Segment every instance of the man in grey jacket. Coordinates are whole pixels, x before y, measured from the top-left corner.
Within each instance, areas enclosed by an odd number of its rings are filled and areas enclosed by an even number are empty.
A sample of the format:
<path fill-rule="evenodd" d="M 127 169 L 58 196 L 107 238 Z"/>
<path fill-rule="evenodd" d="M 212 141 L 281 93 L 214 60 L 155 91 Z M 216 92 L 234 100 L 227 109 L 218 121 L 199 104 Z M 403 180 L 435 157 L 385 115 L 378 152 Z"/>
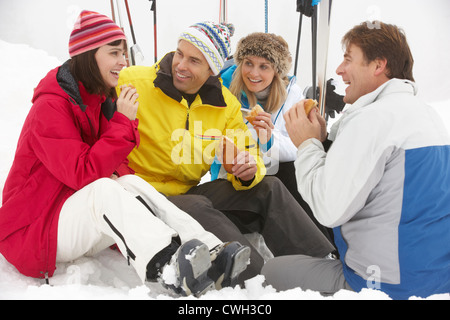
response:
<path fill-rule="evenodd" d="M 325 136 L 323 121 L 316 110 L 306 117 L 303 100 L 286 115 L 287 130 L 297 148 L 296 173 L 299 191 L 311 207 L 318 221 L 324 225 L 333 229 L 341 260 L 318 259 L 305 256 L 288 256 L 273 259 L 266 264 L 262 272 L 268 283 L 281 290 L 297 287 L 331 294 L 343 289 L 359 291 L 364 288 L 380 289 L 395 299 L 406 299 L 413 295 L 424 297 L 434 294 L 450 292 L 450 232 L 450 138 L 442 121 L 433 109 L 419 100 L 412 73 L 413 59 L 404 34 L 397 26 L 377 22 L 358 25 L 345 35 L 342 42 L 345 48 L 344 60 L 336 71 L 348 86 L 344 100 L 349 105 L 340 119 L 332 128 L 328 137 L 334 143 L 326 154 L 320 141 Z"/>

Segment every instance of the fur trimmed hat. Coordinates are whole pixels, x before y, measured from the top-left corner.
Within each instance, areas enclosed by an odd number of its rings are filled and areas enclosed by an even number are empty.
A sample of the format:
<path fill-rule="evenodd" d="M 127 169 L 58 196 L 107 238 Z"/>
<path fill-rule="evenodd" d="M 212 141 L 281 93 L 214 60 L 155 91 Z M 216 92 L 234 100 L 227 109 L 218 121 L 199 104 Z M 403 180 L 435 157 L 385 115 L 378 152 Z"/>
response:
<path fill-rule="evenodd" d="M 204 22 L 202 23 L 198 23 L 191 26 L 181 34 L 178 41 L 185 40 L 197 47 L 202 53 L 206 59 L 214 74 L 214 75 L 218 75 L 224 64 L 231 52 L 230 38 L 234 33 L 234 24 L 216 24 L 212 22 Z"/>
<path fill-rule="evenodd" d="M 281 78 L 285 77 L 291 68 L 292 64 L 292 57 L 287 42 L 280 36 L 269 33 L 255 32 L 257 33 L 252 33 L 242 39 L 238 42 L 236 51 L 234 57 L 238 64 L 242 63 L 245 57 L 252 56 L 263 57 L 273 64 L 274 69 L 280 74 Z"/>

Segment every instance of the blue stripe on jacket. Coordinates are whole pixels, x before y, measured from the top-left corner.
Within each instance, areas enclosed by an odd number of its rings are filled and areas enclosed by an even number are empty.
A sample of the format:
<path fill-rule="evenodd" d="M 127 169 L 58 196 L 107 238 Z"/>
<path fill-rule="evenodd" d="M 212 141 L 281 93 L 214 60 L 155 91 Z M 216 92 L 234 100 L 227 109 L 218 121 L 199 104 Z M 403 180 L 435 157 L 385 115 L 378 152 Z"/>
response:
<path fill-rule="evenodd" d="M 379 283 L 380 289 L 385 292 L 393 299 L 407 299 L 412 296 L 428 297 L 433 294 L 450 292 L 450 146 L 429 146 L 405 151 L 405 175 L 401 218 L 398 229 L 399 242 L 400 284 L 393 284 Z M 374 284 L 370 280 L 366 281 L 345 264 L 344 258 L 348 248 L 346 243 L 341 234 L 341 228 L 337 226 L 334 230 L 336 244 L 339 250 L 344 267 L 344 274 L 347 281 L 354 290 L 358 291 Z"/>

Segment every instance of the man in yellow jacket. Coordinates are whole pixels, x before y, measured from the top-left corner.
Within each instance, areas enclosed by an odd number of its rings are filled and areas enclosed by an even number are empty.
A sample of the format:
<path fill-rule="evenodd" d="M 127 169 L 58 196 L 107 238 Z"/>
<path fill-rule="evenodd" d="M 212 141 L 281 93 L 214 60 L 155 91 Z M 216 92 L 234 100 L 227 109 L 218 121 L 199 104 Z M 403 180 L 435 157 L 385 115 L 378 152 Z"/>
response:
<path fill-rule="evenodd" d="M 166 55 L 152 67 L 132 67 L 121 70 L 118 91 L 121 85 L 132 85 L 137 89 L 140 105 L 137 116 L 139 120 L 140 144 L 129 156 L 130 166 L 139 175 L 179 207 L 195 218 L 206 229 L 223 241 L 237 241 L 250 246 L 243 233 L 258 232 L 262 234 L 269 248 L 275 256 L 296 253 L 324 257 L 334 249 L 278 179 L 273 177 L 265 177 L 265 168 L 256 143 L 252 138 L 243 120 L 239 102 L 222 84 L 218 74 L 230 52 L 230 39 L 233 27 L 206 22 L 193 25 L 183 32 L 179 38 L 177 50 Z M 201 178 L 208 172 L 215 157 L 222 159 L 221 150 L 222 135 L 231 138 L 239 149 L 226 180 L 221 179 L 199 185 Z M 242 281 L 259 273 L 264 262 L 256 250 L 252 250 L 250 265 L 241 276 Z"/>

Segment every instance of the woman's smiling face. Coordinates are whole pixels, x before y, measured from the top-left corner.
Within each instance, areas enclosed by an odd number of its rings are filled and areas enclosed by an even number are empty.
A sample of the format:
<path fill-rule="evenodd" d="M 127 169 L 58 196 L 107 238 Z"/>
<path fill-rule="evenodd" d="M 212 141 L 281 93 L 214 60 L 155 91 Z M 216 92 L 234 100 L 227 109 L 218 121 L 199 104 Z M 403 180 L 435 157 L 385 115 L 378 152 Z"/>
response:
<path fill-rule="evenodd" d="M 122 42 L 118 46 L 105 45 L 99 48 L 95 54 L 95 56 L 99 70 L 105 83 L 108 87 L 113 88 L 118 85 L 119 74 L 122 69 L 126 66 L 125 53 L 125 48 L 124 41 L 120 41 Z"/>
<path fill-rule="evenodd" d="M 271 63 L 266 59 L 261 57 L 253 56 L 249 56 L 243 59 L 242 65 L 241 74 L 243 81 L 245 85 L 249 91 L 254 93 L 262 91 L 268 87 L 272 82 L 275 75 L 275 71 Z"/>

